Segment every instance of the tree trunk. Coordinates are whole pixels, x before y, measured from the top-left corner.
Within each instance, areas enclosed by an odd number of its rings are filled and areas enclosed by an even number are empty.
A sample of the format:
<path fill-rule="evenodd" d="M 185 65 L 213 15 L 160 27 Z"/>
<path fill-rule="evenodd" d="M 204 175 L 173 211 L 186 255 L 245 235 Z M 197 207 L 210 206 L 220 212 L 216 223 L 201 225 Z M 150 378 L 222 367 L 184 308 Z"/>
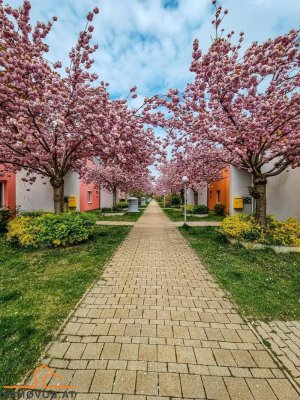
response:
<path fill-rule="evenodd" d="M 256 212 L 255 214 L 256 222 L 264 227 L 266 223 L 266 191 L 267 179 L 265 178 L 254 178 L 255 200 L 256 198 Z"/>
<path fill-rule="evenodd" d="M 113 205 L 114 209 L 116 207 L 117 199 L 117 190 L 115 187 L 113 190 Z"/>
<path fill-rule="evenodd" d="M 51 178 L 50 181 L 51 186 L 52 184 L 54 194 L 53 198 L 54 202 L 54 208 L 55 214 L 59 214 L 63 212 L 64 210 L 64 182 L 63 178 Z"/>

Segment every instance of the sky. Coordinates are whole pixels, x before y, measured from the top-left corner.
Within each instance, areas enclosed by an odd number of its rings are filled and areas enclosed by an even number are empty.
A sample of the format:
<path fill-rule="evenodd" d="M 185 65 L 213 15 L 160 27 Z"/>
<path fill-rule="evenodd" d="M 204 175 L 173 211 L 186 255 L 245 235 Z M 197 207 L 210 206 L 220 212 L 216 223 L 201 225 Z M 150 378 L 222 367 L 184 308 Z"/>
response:
<path fill-rule="evenodd" d="M 139 97 L 135 101 L 137 106 L 144 96 L 150 96 L 157 93 L 165 93 L 171 87 L 181 89 L 194 77 L 189 71 L 193 39 L 199 38 L 201 49 L 206 50 L 211 43 L 213 8 L 210 0 L 32 0 L 32 22 L 39 20 L 45 22 L 51 19 L 55 14 L 58 18 L 47 40 L 50 47 L 48 58 L 52 61 L 59 60 L 68 66 L 68 52 L 76 42 L 78 34 L 85 26 L 85 15 L 95 6 L 100 7 L 100 12 L 93 21 L 95 27 L 94 42 L 99 44 L 99 49 L 94 56 L 95 62 L 93 69 L 101 79 L 110 83 L 110 92 L 113 97 L 126 97 L 131 87 L 137 85 Z M 229 13 L 224 22 L 225 31 L 245 32 L 245 46 L 254 41 L 262 41 L 300 26 L 300 0 L 226 0 L 218 2 L 225 8 L 229 9 Z M 16 6 L 21 4 L 21 0 L 8 0 L 9 5 Z"/>
<path fill-rule="evenodd" d="M 171 88 L 184 89 L 185 85 L 193 79 L 193 74 L 189 72 L 193 40 L 198 37 L 202 51 L 208 50 L 213 32 L 212 21 L 214 9 L 210 0 L 31 0 L 32 8 L 32 22 L 40 21 L 46 22 L 56 15 L 58 19 L 47 39 L 50 49 L 47 58 L 51 61 L 62 61 L 64 66 L 68 66 L 68 52 L 76 43 L 79 32 L 85 27 L 87 13 L 97 5 L 100 9 L 100 14 L 96 15 L 93 24 L 95 28 L 92 41 L 99 44 L 99 49 L 92 57 L 96 60 L 92 70 L 98 74 L 100 79 L 110 83 L 109 92 L 113 98 L 127 97 L 130 88 L 137 85 L 138 98 L 130 101 L 132 106 L 137 107 L 141 105 L 145 96 L 165 93 Z M 229 13 L 224 20 L 223 26 L 227 32 L 234 30 L 237 38 L 242 30 L 245 34 L 244 46 L 248 47 L 253 41 L 261 42 L 300 26 L 300 0 L 219 0 L 219 4 L 228 9 Z M 22 4 L 22 0 L 8 0 L 9 5 L 16 6 Z M 155 168 L 151 168 L 153 174 L 157 175 Z M 156 129 L 158 135 L 163 136 L 162 132 Z"/>

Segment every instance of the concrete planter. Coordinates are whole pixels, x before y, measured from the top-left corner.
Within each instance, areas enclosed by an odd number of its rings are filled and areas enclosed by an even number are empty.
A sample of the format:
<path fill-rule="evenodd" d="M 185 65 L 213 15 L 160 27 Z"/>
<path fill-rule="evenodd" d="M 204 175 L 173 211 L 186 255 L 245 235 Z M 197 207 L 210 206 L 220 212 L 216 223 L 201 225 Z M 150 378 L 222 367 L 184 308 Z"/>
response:
<path fill-rule="evenodd" d="M 243 246 L 245 248 L 251 250 L 269 249 L 273 249 L 276 253 L 300 253 L 300 247 L 288 247 L 284 246 L 268 245 L 257 243 L 239 241 L 236 239 L 231 238 L 227 238 L 230 243 L 233 244 L 239 244 Z"/>

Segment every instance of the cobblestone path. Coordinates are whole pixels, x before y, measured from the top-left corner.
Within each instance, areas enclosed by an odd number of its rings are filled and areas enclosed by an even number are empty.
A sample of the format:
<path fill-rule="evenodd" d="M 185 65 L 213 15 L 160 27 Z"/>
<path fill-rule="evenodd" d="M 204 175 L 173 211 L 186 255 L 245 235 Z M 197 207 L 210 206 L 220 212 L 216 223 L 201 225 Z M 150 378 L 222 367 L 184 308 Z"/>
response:
<path fill-rule="evenodd" d="M 300 395 L 278 367 L 257 337 L 239 315 L 172 222 L 165 216 L 156 203 L 152 202 L 108 264 L 102 277 L 86 295 L 56 341 L 48 350 L 46 362 L 64 378 L 64 384 L 76 385 L 77 400 L 181 399 L 260 400 L 298 400 Z M 49 383 L 56 384 L 54 376 Z"/>

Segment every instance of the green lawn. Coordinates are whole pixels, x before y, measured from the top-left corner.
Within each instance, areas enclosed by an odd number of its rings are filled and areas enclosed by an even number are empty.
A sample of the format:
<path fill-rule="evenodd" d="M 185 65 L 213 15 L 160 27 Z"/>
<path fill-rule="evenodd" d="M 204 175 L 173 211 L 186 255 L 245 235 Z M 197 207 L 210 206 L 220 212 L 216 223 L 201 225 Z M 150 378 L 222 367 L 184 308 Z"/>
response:
<path fill-rule="evenodd" d="M 11 246 L 5 241 L 4 236 L 0 237 L 0 385 L 17 384 L 26 371 L 32 368 L 39 357 L 42 350 L 86 290 L 101 274 L 102 268 L 129 231 L 130 227 L 119 226 L 115 227 L 107 226 L 96 227 L 96 232 L 93 238 L 88 242 L 80 245 L 62 249 L 26 250 Z"/>
<path fill-rule="evenodd" d="M 251 319 L 272 320 L 276 319 L 283 320 L 300 320 L 300 254 L 276 254 L 270 250 L 247 250 L 241 247 L 229 244 L 226 239 L 218 233 L 218 228 L 212 227 L 182 227 L 180 230 L 195 250 L 204 264 L 222 286 L 229 291 L 242 313 L 247 317 Z"/>
<path fill-rule="evenodd" d="M 165 213 L 172 221 L 177 222 L 183 221 L 183 214 L 181 210 L 180 209 L 170 208 L 165 208 L 161 207 L 162 209 Z M 204 221 L 221 221 L 226 217 L 214 215 L 213 213 L 210 213 L 209 216 L 203 217 L 195 217 L 197 216 L 187 214 L 187 222 Z"/>
<path fill-rule="evenodd" d="M 112 215 L 108 215 L 111 213 L 103 213 L 105 214 L 104 216 L 101 210 L 97 210 L 89 211 L 92 213 L 96 215 L 99 221 L 118 221 L 135 222 L 138 220 L 143 213 L 145 211 L 146 207 L 139 207 L 139 213 L 127 213 L 126 211 L 124 215 Z M 119 214 L 119 211 L 115 212 Z"/>

